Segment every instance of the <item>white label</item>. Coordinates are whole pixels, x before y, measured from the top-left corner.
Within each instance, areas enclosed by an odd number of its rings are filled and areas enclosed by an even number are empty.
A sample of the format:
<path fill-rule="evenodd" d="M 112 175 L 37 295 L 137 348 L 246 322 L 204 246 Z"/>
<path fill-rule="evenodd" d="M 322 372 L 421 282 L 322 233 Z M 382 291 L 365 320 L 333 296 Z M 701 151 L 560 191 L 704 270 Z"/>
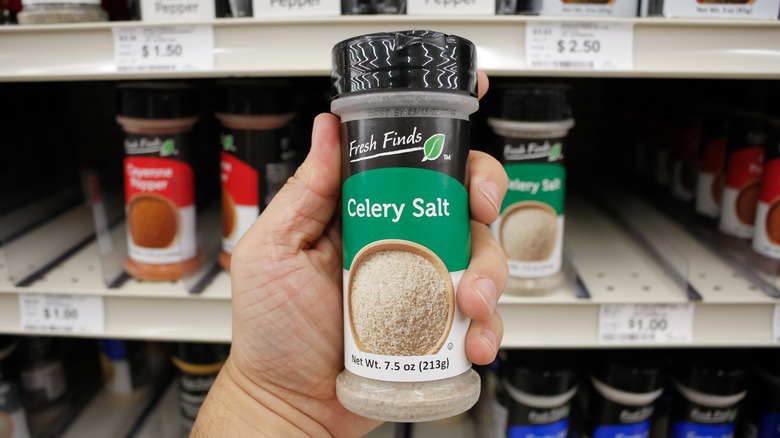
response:
<path fill-rule="evenodd" d="M 230 235 L 222 238 L 222 247 L 223 251 L 229 254 L 232 254 L 234 248 L 238 241 L 246 232 L 257 219 L 260 213 L 260 208 L 256 205 L 240 205 L 236 204 L 234 208 L 235 225 Z"/>
<path fill-rule="evenodd" d="M 776 259 L 780 259 L 780 246 L 777 242 L 773 242 L 767 231 L 767 217 L 769 212 L 770 206 L 763 202 L 758 202 L 754 231 L 753 248 L 757 253 Z"/>
<path fill-rule="evenodd" d="M 206 70 L 212 70 L 214 66 L 214 40 L 213 27 L 208 25 L 190 26 L 121 27 L 112 28 L 114 38 L 115 60 L 117 71 L 124 72 L 152 72 Z"/>
<path fill-rule="evenodd" d="M 773 339 L 775 343 L 780 343 L 780 304 L 776 304 L 774 309 L 773 326 Z"/>
<path fill-rule="evenodd" d="M 654 344 L 691 343 L 693 338 L 692 332 L 694 308 L 693 304 L 605 304 L 600 306 L 599 329 L 599 342 L 603 344 Z"/>
<path fill-rule="evenodd" d="M 719 175 L 705 172 L 700 172 L 698 176 L 697 187 L 696 202 L 695 207 L 697 212 L 701 214 L 712 218 L 716 218 L 719 216 L 721 207 L 720 204 L 714 196 L 716 190 L 720 189 L 715 186 Z"/>
<path fill-rule="evenodd" d="M 103 298 L 98 296 L 57 295 L 41 294 L 23 294 L 19 298 L 21 330 L 40 330 L 61 333 L 79 333 L 102 334 L 104 330 L 104 307 Z"/>
<path fill-rule="evenodd" d="M 751 18 L 758 19 L 767 18 L 772 19 L 777 18 L 780 7 L 780 1 L 776 0 L 756 0 L 749 2 L 750 4 L 719 3 L 714 2 L 708 3 L 701 3 L 697 1 L 689 0 L 678 0 L 674 1 L 666 1 L 663 5 L 663 15 L 668 16 L 693 17 L 722 18 Z"/>
<path fill-rule="evenodd" d="M 435 353 L 423 355 L 395 356 L 370 353 L 361 350 L 352 334 L 351 317 L 344 317 L 345 343 L 345 368 L 360 376 L 384 381 L 407 382 L 430 381 L 452 377 L 462 374 L 470 368 L 471 364 L 466 357 L 465 346 L 466 333 L 470 324 L 470 319 L 464 316 L 457 305 L 455 308 L 454 316 L 450 330 L 440 349 Z M 451 272 L 455 292 L 465 271 Z M 349 302 L 345 297 L 343 307 L 345 315 L 350 315 Z M 344 284 L 349 285 L 349 270 L 343 270 Z"/>
<path fill-rule="evenodd" d="M 739 190 L 729 187 L 724 187 L 721 215 L 719 225 L 719 230 L 728 235 L 740 238 L 749 239 L 753 238 L 754 229 L 753 225 L 743 223 L 739 218 L 737 214 L 737 201 L 739 194 Z"/>
<path fill-rule="evenodd" d="M 185 22 L 212 20 L 216 18 L 215 5 L 215 0 L 141 0 L 141 13 L 144 22 L 160 23 Z"/>
<path fill-rule="evenodd" d="M 603 70 L 625 70 L 633 68 L 633 23 L 579 22 L 527 22 L 526 27 L 526 65 L 530 68 L 546 69 Z"/>
<path fill-rule="evenodd" d="M 495 0 L 408 0 L 408 7 L 407 15 L 434 15 L 438 14 L 457 15 L 493 15 L 495 12 Z"/>
<path fill-rule="evenodd" d="M 183 262 L 195 257 L 197 253 L 196 224 L 196 217 L 195 206 L 188 206 L 186 207 L 179 207 L 179 232 L 174 243 L 167 247 L 163 248 L 147 248 L 136 245 L 130 230 L 130 223 L 126 221 L 127 232 L 128 254 L 133 260 L 144 263 L 157 264 L 165 264 Z M 130 217 L 130 212 L 126 211 L 127 217 Z M 129 210 L 128 206 L 125 210 Z"/>
<path fill-rule="evenodd" d="M 341 2 L 338 0 L 253 0 L 253 13 L 254 17 L 304 16 L 337 16 L 341 14 Z"/>
<path fill-rule="evenodd" d="M 600 1 L 594 1 L 590 3 L 582 2 L 570 2 L 563 0 L 544 0 L 543 6 L 540 15 L 547 16 L 556 15 L 599 16 L 620 16 L 635 17 L 637 14 L 638 4 L 638 0 L 613 0 L 608 2 Z"/>

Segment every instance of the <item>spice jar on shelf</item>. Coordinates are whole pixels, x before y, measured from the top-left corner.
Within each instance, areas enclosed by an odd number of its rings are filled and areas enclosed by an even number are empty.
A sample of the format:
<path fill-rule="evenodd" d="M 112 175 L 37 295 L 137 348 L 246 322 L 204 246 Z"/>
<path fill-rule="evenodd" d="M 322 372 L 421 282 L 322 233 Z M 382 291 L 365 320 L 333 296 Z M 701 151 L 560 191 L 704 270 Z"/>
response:
<path fill-rule="evenodd" d="M 67 0 L 24 0 L 22 3 L 23 9 L 18 14 L 18 20 L 20 24 L 46 24 L 108 21 L 108 15 L 106 11 L 101 7 L 100 0 L 79 0 L 75 1 Z"/>

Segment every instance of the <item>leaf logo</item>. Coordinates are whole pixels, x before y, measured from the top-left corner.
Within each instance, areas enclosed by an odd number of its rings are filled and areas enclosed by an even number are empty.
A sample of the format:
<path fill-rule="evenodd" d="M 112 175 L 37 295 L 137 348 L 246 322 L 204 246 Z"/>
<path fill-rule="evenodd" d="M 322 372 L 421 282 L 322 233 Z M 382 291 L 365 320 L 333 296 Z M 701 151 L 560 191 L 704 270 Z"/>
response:
<path fill-rule="evenodd" d="M 425 141 L 424 148 L 424 153 L 425 155 L 422 161 L 434 160 L 440 157 L 442 155 L 445 138 L 445 134 L 435 134 Z"/>
<path fill-rule="evenodd" d="M 171 139 L 169 139 L 164 142 L 161 148 L 161 150 L 160 155 L 164 157 L 169 156 L 173 154 L 175 150 L 175 140 Z"/>
<path fill-rule="evenodd" d="M 551 149 L 548 161 L 556 161 L 561 159 L 562 146 L 561 143 L 555 143 Z"/>
<path fill-rule="evenodd" d="M 233 135 L 227 135 L 223 136 L 222 141 L 223 149 L 227 151 L 233 151 L 234 149 L 234 139 Z"/>

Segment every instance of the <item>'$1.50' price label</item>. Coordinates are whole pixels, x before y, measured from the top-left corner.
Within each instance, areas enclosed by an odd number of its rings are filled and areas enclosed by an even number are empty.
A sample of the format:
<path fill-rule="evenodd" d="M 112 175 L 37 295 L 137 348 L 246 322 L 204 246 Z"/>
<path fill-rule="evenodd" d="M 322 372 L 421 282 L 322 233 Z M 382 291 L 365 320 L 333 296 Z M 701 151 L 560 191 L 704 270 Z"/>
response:
<path fill-rule="evenodd" d="M 692 339 L 693 305 L 689 304 L 606 304 L 601 306 L 599 322 L 599 342 L 609 344 L 630 343 L 690 343 Z"/>
<path fill-rule="evenodd" d="M 23 294 L 19 298 L 21 330 L 45 331 L 59 333 L 79 333 L 102 334 L 104 330 L 104 308 L 102 296 L 87 296 L 36 294 Z"/>
<path fill-rule="evenodd" d="M 526 63 L 529 68 L 550 69 L 608 70 L 618 70 L 631 69 L 633 65 L 633 23 L 595 22 L 559 22 L 541 21 L 526 23 Z"/>
<path fill-rule="evenodd" d="M 214 69 L 214 38 L 212 25 L 189 25 L 185 26 L 116 27 L 112 29 L 114 37 L 114 56 L 117 70 L 123 72 L 147 72 L 170 71 L 209 70 Z"/>

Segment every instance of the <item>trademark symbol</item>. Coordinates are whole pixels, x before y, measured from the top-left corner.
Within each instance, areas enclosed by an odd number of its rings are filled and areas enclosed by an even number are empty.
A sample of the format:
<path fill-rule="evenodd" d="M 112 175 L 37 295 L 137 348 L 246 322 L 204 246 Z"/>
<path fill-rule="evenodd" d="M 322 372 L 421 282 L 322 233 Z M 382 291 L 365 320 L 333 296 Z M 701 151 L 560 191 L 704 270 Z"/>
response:
<path fill-rule="evenodd" d="M 449 343 L 447 346 L 448 351 L 449 350 L 452 350 L 454 347 L 453 343 Z"/>
<path fill-rule="evenodd" d="M 444 154 L 443 157 L 444 160 L 451 160 L 451 155 L 447 154 Z"/>

